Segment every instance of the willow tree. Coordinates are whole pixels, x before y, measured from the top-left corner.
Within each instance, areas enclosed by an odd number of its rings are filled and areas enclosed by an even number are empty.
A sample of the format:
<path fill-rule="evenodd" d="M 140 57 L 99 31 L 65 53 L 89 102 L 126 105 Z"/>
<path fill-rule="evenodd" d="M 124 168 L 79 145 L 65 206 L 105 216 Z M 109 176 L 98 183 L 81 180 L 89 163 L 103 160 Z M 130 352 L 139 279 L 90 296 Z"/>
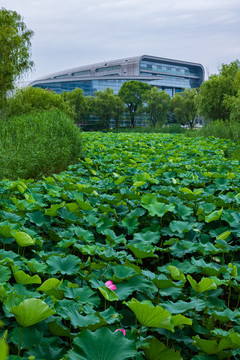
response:
<path fill-rule="evenodd" d="M 29 30 L 26 26 L 21 16 L 17 12 L 1 8 L 0 11 L 0 112 L 3 111 L 6 98 L 8 91 L 13 89 L 16 81 L 18 79 L 27 71 L 33 68 L 33 61 L 31 61 L 31 43 L 30 41 L 33 35 L 33 31 Z"/>

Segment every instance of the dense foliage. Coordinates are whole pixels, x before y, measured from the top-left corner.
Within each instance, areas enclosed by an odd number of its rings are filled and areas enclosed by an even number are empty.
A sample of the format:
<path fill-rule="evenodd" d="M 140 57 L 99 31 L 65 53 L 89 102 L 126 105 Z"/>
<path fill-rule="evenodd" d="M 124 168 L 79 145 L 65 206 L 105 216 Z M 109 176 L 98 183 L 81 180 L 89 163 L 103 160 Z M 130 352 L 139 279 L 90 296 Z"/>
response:
<path fill-rule="evenodd" d="M 117 134 L 83 133 L 89 148 L 87 156 L 67 171 L 38 182 L 28 180 L 6 181 L 1 182 L 0 265 L 0 299 L 2 303 L 0 318 L 4 325 L 0 347 L 4 355 L 7 339 L 11 356 L 8 360 L 32 359 L 34 355 L 37 360 L 78 360 L 90 359 L 121 360 L 125 359 L 150 360 L 201 360 L 240 359 L 240 343 L 239 312 L 240 292 L 239 223 L 240 183 L 239 162 L 226 160 L 225 155 L 234 149 L 234 143 L 223 140 L 195 138 L 186 138 L 179 135 L 157 134 Z"/>
<path fill-rule="evenodd" d="M 55 93 L 51 91 L 44 90 L 40 88 L 27 87 L 25 88 L 17 89 L 15 93 L 10 97 L 6 101 L 6 109 L 5 113 L 6 119 L 16 116 L 26 115 L 35 113 L 41 111 L 61 111 L 70 117 L 75 118 L 76 114 L 74 105 L 69 103 L 68 99 Z M 68 93 L 72 95 L 70 98 L 74 97 L 74 93 Z"/>
<path fill-rule="evenodd" d="M 0 179 L 9 178 L 13 180 L 19 178 L 32 178 L 37 179 L 45 175 L 62 171 L 67 169 L 68 165 L 77 163 L 82 153 L 83 147 L 83 140 L 78 128 L 69 117 L 60 111 L 50 112 L 45 112 L 34 113 L 29 115 L 14 117 L 2 122 L 0 129 Z"/>
<path fill-rule="evenodd" d="M 228 64 L 223 64 L 220 70 L 219 74 L 215 74 L 210 76 L 208 80 L 203 82 L 200 87 L 200 90 L 198 100 L 198 110 L 200 114 L 204 116 L 208 120 L 223 120 L 225 121 L 231 119 L 231 112 L 234 111 L 234 105 L 237 100 L 239 96 L 238 92 L 240 84 L 240 61 L 236 60 Z M 238 119 L 239 122 L 239 116 Z"/>
<path fill-rule="evenodd" d="M 0 111 L 3 111 L 8 90 L 12 90 L 14 87 L 14 83 L 19 76 L 33 67 L 33 63 L 31 60 L 31 55 L 30 51 L 31 47 L 31 39 L 33 35 L 32 31 L 28 29 L 21 16 L 17 12 L 8 10 L 1 8 L 0 11 L 0 42 L 1 46 L 0 57 Z"/>
<path fill-rule="evenodd" d="M 131 125 L 133 129 L 135 125 L 135 118 L 138 108 L 142 105 L 143 101 L 144 94 L 148 91 L 151 90 L 151 86 L 146 83 L 139 81 L 134 80 L 130 80 L 130 81 L 124 83 L 119 91 L 118 95 L 123 101 L 126 105 L 128 109 L 130 117 Z"/>

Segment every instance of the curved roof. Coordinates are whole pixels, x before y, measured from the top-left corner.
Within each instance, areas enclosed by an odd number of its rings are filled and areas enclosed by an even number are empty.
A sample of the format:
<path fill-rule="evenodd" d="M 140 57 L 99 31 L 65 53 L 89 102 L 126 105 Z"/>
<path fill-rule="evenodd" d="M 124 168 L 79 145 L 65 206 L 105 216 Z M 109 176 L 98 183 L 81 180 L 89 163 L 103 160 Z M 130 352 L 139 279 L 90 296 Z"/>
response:
<path fill-rule="evenodd" d="M 56 81 L 59 79 L 83 79 L 96 78 L 100 79 L 104 77 L 114 75 L 120 76 L 125 78 L 130 77 L 139 77 L 140 73 L 139 69 L 139 65 L 142 60 L 163 62 L 167 64 L 174 64 L 180 66 L 186 66 L 197 67 L 201 69 L 202 73 L 202 81 L 204 77 L 204 69 L 202 65 L 198 63 L 189 62 L 159 57 L 147 55 L 141 55 L 137 56 L 113 60 L 87 65 L 77 67 L 57 72 L 44 76 L 33 81 L 30 85 L 34 85 L 36 83 L 41 83 L 44 81 Z"/>

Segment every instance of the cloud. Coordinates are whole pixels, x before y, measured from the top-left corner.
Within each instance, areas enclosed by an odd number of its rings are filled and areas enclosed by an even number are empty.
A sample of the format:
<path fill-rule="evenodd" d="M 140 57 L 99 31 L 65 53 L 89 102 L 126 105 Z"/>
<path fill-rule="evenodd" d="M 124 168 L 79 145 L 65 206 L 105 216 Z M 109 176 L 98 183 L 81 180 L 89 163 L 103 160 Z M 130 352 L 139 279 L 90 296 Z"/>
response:
<path fill-rule="evenodd" d="M 198 62 L 210 68 L 210 72 L 217 71 L 218 62 L 232 61 L 240 57 L 238 48 L 240 29 L 240 5 L 239 0 L 170 0 L 166 1 L 156 0 L 120 0 L 116 1 L 108 0 L 67 0 L 2 0 L 2 6 L 18 11 L 23 17 L 28 27 L 34 31 L 35 35 L 32 41 L 32 52 L 36 67 L 35 78 L 52 72 L 86 64 L 128 56 L 146 54 Z"/>

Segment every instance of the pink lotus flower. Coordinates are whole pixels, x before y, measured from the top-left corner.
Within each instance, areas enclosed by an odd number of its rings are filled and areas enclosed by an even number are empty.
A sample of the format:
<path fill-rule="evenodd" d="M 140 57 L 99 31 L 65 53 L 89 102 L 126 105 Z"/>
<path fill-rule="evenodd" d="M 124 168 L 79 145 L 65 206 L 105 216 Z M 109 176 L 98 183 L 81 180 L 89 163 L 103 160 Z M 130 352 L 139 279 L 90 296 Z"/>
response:
<path fill-rule="evenodd" d="M 126 330 L 122 329 L 118 329 L 116 330 L 115 331 L 115 332 L 119 331 L 123 332 L 124 337 L 126 334 Z"/>
<path fill-rule="evenodd" d="M 114 290 L 113 291 L 117 289 L 116 285 L 114 285 L 112 281 L 108 280 L 110 281 L 105 282 L 105 286 L 109 288 L 110 290 Z"/>

